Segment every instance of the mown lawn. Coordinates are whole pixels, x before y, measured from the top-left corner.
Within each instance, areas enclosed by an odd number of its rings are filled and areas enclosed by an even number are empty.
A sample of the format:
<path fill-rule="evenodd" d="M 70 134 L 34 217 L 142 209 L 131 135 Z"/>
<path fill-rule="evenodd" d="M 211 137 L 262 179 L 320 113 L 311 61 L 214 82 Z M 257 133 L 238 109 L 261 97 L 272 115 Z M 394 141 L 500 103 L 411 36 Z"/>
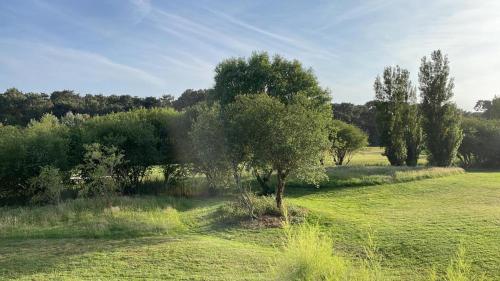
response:
<path fill-rule="evenodd" d="M 114 198 L 112 202 L 81 200 L 71 201 L 56 207 L 52 206 L 28 208 L 0 208 L 0 280 L 162 280 L 272 280 L 274 262 L 279 256 L 283 229 L 258 229 L 222 224 L 217 218 L 215 210 L 229 198 L 191 199 L 180 199 L 165 197 L 141 197 L 137 198 Z M 415 177 L 411 182 L 407 174 L 401 178 L 384 176 L 396 174 L 386 169 L 374 172 L 372 167 L 366 167 L 365 175 L 379 174 L 384 181 L 378 182 L 370 179 L 349 187 L 329 183 L 318 189 L 293 185 L 287 191 L 287 202 L 309 208 L 308 221 L 317 224 L 334 238 L 336 249 L 353 259 L 364 255 L 363 248 L 368 233 L 373 235 L 388 278 L 395 280 L 422 280 L 432 266 L 439 271 L 444 271 L 459 245 L 464 245 L 475 272 L 484 273 L 493 280 L 500 280 L 500 172 L 480 172 L 441 174 L 436 178 Z M 346 177 L 350 183 L 352 175 Z"/>

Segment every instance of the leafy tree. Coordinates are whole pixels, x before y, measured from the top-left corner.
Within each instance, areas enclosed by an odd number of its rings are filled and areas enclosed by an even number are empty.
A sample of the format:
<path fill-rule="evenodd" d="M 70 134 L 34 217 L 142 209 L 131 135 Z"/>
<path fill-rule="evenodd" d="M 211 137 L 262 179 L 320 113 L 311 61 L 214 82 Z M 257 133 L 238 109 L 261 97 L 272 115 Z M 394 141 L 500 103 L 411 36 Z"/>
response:
<path fill-rule="evenodd" d="M 380 137 L 377 126 L 376 117 L 377 110 L 376 105 L 376 101 L 370 101 L 363 105 L 355 105 L 351 103 L 336 103 L 332 104 L 332 108 L 333 114 L 334 119 L 338 120 L 354 125 L 358 127 L 368 134 L 368 139 L 369 145 L 376 146 L 380 145 Z"/>
<path fill-rule="evenodd" d="M 39 121 L 33 121 L 25 128 L 18 128 L 11 126 L 4 126 L 0 127 L 0 180 L 1 184 L 0 197 L 6 200 L 19 201 L 27 201 L 34 195 L 29 183 L 30 179 L 39 175 L 42 167 L 50 165 L 62 171 L 68 171 L 70 168 L 68 158 L 69 144 L 67 136 L 68 131 L 67 127 L 61 124 L 55 116 L 51 115 L 46 115 Z"/>
<path fill-rule="evenodd" d="M 227 106 L 234 127 L 246 128 L 248 137 L 242 141 L 252 158 L 250 161 L 257 163 L 265 163 L 275 171 L 277 176 L 276 193 L 276 202 L 278 209 L 283 210 L 283 198 L 286 181 L 291 175 L 310 183 L 317 183 L 325 178 L 324 168 L 320 164 L 320 160 L 328 144 L 327 122 L 331 119 L 328 109 L 320 108 L 312 109 L 314 101 L 302 95 L 296 95 L 287 106 L 277 98 L 264 94 L 244 95 L 237 96 L 235 102 Z"/>
<path fill-rule="evenodd" d="M 82 129 L 82 140 L 83 144 L 99 143 L 105 146 L 109 147 L 113 146 L 124 152 L 124 162 L 117 168 L 122 178 L 121 183 L 124 183 L 129 187 L 124 191 L 134 193 L 144 177 L 148 168 L 153 165 L 163 165 L 175 161 L 171 139 L 170 125 L 177 113 L 172 109 L 139 109 L 131 111 L 109 114 L 104 116 L 100 116 L 89 119 L 84 125 Z"/>
<path fill-rule="evenodd" d="M 186 108 L 194 105 L 200 102 L 206 101 L 211 90 L 206 89 L 202 89 L 198 90 L 187 89 L 187 90 L 183 92 L 179 98 L 174 101 L 172 101 L 172 105 L 176 110 L 180 111 Z"/>
<path fill-rule="evenodd" d="M 27 93 L 25 94 L 14 88 L 10 88 L 4 93 L 0 95 L 0 122 L 10 125 L 20 125 L 25 126 L 32 120 L 38 120 L 46 113 L 51 112 L 52 104 L 47 95 L 43 94 Z"/>
<path fill-rule="evenodd" d="M 337 120 L 333 120 L 330 125 L 330 131 L 329 135 L 330 145 L 329 151 L 331 154 L 336 165 L 348 164 L 352 158 L 353 154 L 360 149 L 364 147 L 368 144 L 367 139 L 367 135 L 360 129 L 353 125 L 348 124 L 344 122 Z"/>
<path fill-rule="evenodd" d="M 481 167 L 496 168 L 500 166 L 500 146 L 498 145 L 500 142 L 500 121 L 494 120 L 487 120 L 476 118 L 464 118 L 461 124 L 463 135 L 463 140 L 458 150 L 458 157 L 464 167 L 471 167 L 476 166 Z"/>
<path fill-rule="evenodd" d="M 404 121 L 405 123 L 405 137 L 407 156 L 405 161 L 407 166 L 416 166 L 422 150 L 423 148 L 423 140 L 422 117 L 419 106 L 416 101 L 416 91 L 412 90 L 409 93 L 408 99 L 405 104 L 406 108 Z"/>
<path fill-rule="evenodd" d="M 108 196 L 118 191 L 122 185 L 118 184 L 120 180 L 122 180 L 121 176 L 118 172 L 118 167 L 124 162 L 124 156 L 115 146 L 107 147 L 97 143 L 84 145 L 85 153 L 82 164 L 77 168 L 84 182 L 83 188 L 80 191 L 80 195 L 87 197 L 102 196 Z"/>
<path fill-rule="evenodd" d="M 32 191 L 30 192 L 35 195 L 31 198 L 31 202 L 37 204 L 51 203 L 56 204 L 60 202 L 61 198 L 61 194 L 65 187 L 64 178 L 61 173 L 59 169 L 49 166 L 42 167 L 38 176 L 34 177 L 29 180 L 29 184 Z"/>
<path fill-rule="evenodd" d="M 52 113 L 57 117 L 61 117 L 68 112 L 80 112 L 82 106 L 81 99 L 78 94 L 68 90 L 62 91 L 55 91 L 50 95 L 50 99 L 53 105 Z"/>
<path fill-rule="evenodd" d="M 411 91 L 413 91 L 409 77 L 409 72 L 396 66 L 395 68 L 389 67 L 385 68 L 383 75 L 383 82 L 379 75 L 375 82 L 374 87 L 376 95 L 377 105 L 377 119 L 380 129 L 382 139 L 381 142 L 385 147 L 385 154 L 392 166 L 400 166 L 404 164 L 407 157 L 406 141 L 405 137 L 406 125 L 405 119 L 406 107 L 406 102 Z"/>
<path fill-rule="evenodd" d="M 500 97 L 495 96 L 491 101 L 487 100 L 480 100 L 476 103 L 475 110 L 478 111 L 482 112 L 482 114 L 485 118 L 490 119 L 500 119 Z"/>
<path fill-rule="evenodd" d="M 298 60 L 289 61 L 277 55 L 271 59 L 267 53 L 263 52 L 261 53 L 254 53 L 246 60 L 243 58 L 234 58 L 223 61 L 216 67 L 215 82 L 214 90 L 212 94 L 212 98 L 220 102 L 223 107 L 227 104 L 235 100 L 236 95 L 257 94 L 265 93 L 270 96 L 278 98 L 282 102 L 286 104 L 293 100 L 293 97 L 299 93 L 304 95 L 317 102 L 312 104 L 318 104 L 322 105 L 328 102 L 330 99 L 328 91 L 321 89 L 317 80 L 311 69 L 305 69 Z"/>
<path fill-rule="evenodd" d="M 197 116 L 189 133 L 189 136 L 193 146 L 193 161 L 196 170 L 204 174 L 209 184 L 210 190 L 215 191 L 220 186 L 227 187 L 229 182 L 231 170 L 231 163 L 228 157 L 224 135 L 224 130 L 223 123 L 219 115 L 220 109 L 215 105 L 211 107 L 205 104 L 199 106 Z"/>
<path fill-rule="evenodd" d="M 284 104 L 288 104 L 294 101 L 295 96 L 302 95 L 306 96 L 310 101 L 309 106 L 314 109 L 321 108 L 324 110 L 329 110 L 323 106 L 330 101 L 329 93 L 321 88 L 316 78 L 311 69 L 305 69 L 299 61 L 295 60 L 287 60 L 277 55 L 271 59 L 267 53 L 263 52 L 261 53 L 253 53 L 248 59 L 240 58 L 234 58 L 223 61 L 216 67 L 215 84 L 214 89 L 211 93 L 211 99 L 219 102 L 223 109 L 235 100 L 238 95 L 249 95 L 266 94 L 277 99 Z M 269 180 L 273 169 L 267 165 L 257 164 L 252 169 L 252 171 L 265 193 L 273 192 L 269 186 Z"/>
<path fill-rule="evenodd" d="M 460 116 L 456 107 L 451 101 L 454 86 L 453 79 L 449 77 L 449 61 L 439 50 L 432 52 L 430 60 L 426 57 L 422 58 L 419 76 L 420 88 L 422 103 L 421 105 L 423 118 L 422 122 L 424 132 L 426 136 L 426 145 L 428 152 L 428 160 L 431 165 L 444 166 L 449 166 L 452 164 L 462 140 L 462 132 L 460 128 Z"/>

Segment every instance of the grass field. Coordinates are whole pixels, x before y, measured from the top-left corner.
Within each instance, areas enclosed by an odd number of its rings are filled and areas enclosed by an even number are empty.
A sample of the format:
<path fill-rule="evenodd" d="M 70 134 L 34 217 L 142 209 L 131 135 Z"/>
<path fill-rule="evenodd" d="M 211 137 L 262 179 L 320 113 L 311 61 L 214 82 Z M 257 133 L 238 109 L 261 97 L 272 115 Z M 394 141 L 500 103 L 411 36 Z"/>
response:
<path fill-rule="evenodd" d="M 274 267 L 282 250 L 284 230 L 280 228 L 252 228 L 221 223 L 216 214 L 218 209 L 229 197 L 182 199 L 162 196 L 144 197 L 69 201 L 57 206 L 31 207 L 0 207 L 0 280 L 272 280 Z M 398 169 L 387 167 L 354 167 L 329 170 L 330 182 L 318 188 L 302 186 L 292 183 L 286 192 L 286 202 L 308 208 L 308 222 L 317 225 L 333 239 L 335 249 L 347 257 L 355 259 L 364 255 L 363 247 L 369 234 L 373 235 L 387 280 L 425 280 L 431 267 L 442 273 L 461 244 L 466 250 L 466 255 L 475 273 L 483 273 L 492 280 L 500 280 L 500 172 L 464 172 L 460 170 Z"/>

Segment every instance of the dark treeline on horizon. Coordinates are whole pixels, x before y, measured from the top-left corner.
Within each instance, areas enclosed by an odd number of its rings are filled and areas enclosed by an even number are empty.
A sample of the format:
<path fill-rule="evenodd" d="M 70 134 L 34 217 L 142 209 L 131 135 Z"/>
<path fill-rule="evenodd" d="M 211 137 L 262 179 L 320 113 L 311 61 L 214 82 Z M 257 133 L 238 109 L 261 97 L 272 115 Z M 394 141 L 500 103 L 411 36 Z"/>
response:
<path fill-rule="evenodd" d="M 0 123 L 4 125 L 14 125 L 25 126 L 32 120 L 39 120 L 45 113 L 50 113 L 59 118 L 70 112 L 77 114 L 86 114 L 90 116 L 103 115 L 115 112 L 124 112 L 139 108 L 154 108 L 171 107 L 179 111 L 203 101 L 207 100 L 212 89 L 186 90 L 177 98 L 171 95 L 164 95 L 160 97 L 140 97 L 128 95 L 117 95 L 87 94 L 83 95 L 71 90 L 54 91 L 50 94 L 29 92 L 24 93 L 15 88 L 11 88 L 0 94 Z M 380 146 L 380 136 L 376 122 L 376 101 L 369 101 L 364 104 L 355 104 L 347 102 L 337 103 L 332 103 L 333 118 L 356 126 L 363 130 L 368 136 L 369 146 Z M 500 99 L 496 97 L 492 100 L 479 100 L 475 107 L 475 113 L 461 110 L 462 116 L 490 119 L 497 119 L 497 109 Z"/>
<path fill-rule="evenodd" d="M 77 114 L 86 114 L 92 116 L 110 114 L 108 113 L 129 111 L 138 108 L 154 108 L 171 107 L 179 111 L 207 98 L 209 90 L 200 89 L 196 90 L 189 89 L 183 92 L 177 99 L 171 95 L 165 95 L 161 97 L 140 97 L 128 95 L 110 95 L 108 96 L 100 94 L 94 95 L 91 94 L 81 95 L 71 90 L 54 91 L 50 94 L 40 93 L 24 93 L 15 88 L 11 88 L 0 94 L 0 123 L 7 125 L 16 125 L 25 126 L 32 120 L 39 120 L 45 114 L 50 113 L 59 118 L 70 112 Z"/>

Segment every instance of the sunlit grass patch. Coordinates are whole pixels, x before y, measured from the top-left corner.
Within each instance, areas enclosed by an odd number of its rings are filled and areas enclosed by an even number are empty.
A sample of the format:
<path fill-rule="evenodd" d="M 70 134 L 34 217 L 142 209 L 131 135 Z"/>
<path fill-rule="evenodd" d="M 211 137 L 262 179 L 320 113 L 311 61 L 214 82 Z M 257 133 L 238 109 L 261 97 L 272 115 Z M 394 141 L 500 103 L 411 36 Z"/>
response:
<path fill-rule="evenodd" d="M 447 176 L 461 174 L 465 172 L 462 168 L 452 167 L 448 168 L 428 167 L 408 167 L 378 166 L 358 166 L 354 167 L 332 167 L 327 169 L 327 173 L 329 177 L 329 182 L 321 185 L 325 187 L 338 186 L 359 186 L 404 182 L 425 179 Z"/>
<path fill-rule="evenodd" d="M 184 227 L 175 206 L 179 208 L 185 207 L 188 203 L 181 200 L 145 198 L 140 199 L 123 197 L 108 199 L 99 198 L 71 200 L 57 205 L 9 208 L 3 208 L 0 213 L 0 237 L 7 238 L 52 238 L 75 237 L 111 237 L 134 236 L 171 233 L 181 231 Z"/>
<path fill-rule="evenodd" d="M 277 259 L 275 271 L 277 280 L 296 280 L 313 281 L 317 280 L 340 281 L 349 281 L 347 280 L 359 281 L 364 280 L 369 281 L 386 280 L 384 277 L 377 259 L 373 256 L 368 257 L 355 263 L 343 256 L 333 250 L 333 240 L 328 236 L 321 232 L 320 227 L 306 224 L 287 231 L 287 240 L 286 240 L 283 251 Z"/>

